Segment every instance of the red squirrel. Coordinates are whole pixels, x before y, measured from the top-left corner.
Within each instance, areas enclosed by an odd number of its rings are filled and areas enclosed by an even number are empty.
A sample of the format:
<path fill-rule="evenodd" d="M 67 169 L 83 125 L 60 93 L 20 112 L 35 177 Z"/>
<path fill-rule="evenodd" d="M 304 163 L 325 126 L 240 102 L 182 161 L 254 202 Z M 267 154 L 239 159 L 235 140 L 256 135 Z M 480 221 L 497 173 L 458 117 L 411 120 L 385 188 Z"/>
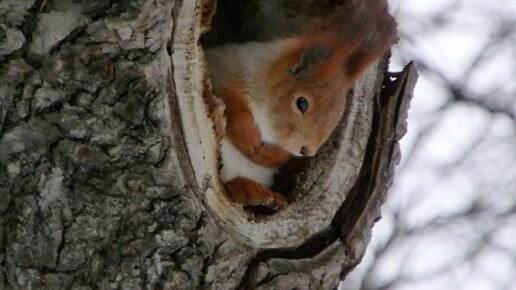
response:
<path fill-rule="evenodd" d="M 361 1 L 355 12 L 345 20 L 333 19 L 319 21 L 310 28 L 297 36 L 265 42 L 252 42 L 241 44 L 231 44 L 208 49 L 206 55 L 214 94 L 223 100 L 225 106 L 226 130 L 221 146 L 222 167 L 221 177 L 229 198 L 233 201 L 244 205 L 261 206 L 276 210 L 287 205 L 283 194 L 269 190 L 278 168 L 295 156 L 313 156 L 328 138 L 342 117 L 345 107 L 347 93 L 354 82 L 368 66 L 387 51 L 396 39 L 396 24 L 387 11 L 386 0 Z"/>

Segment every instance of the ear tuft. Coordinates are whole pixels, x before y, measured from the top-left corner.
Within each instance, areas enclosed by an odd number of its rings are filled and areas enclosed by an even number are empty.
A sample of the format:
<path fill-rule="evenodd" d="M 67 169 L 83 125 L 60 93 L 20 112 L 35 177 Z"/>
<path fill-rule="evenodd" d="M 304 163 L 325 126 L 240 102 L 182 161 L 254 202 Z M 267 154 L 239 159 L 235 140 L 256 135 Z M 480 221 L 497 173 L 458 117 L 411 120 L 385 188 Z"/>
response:
<path fill-rule="evenodd" d="M 327 46 L 323 44 L 316 44 L 304 50 L 301 54 L 298 62 L 289 68 L 289 74 L 296 76 L 311 71 L 311 69 L 325 61 L 329 56 L 332 50 Z"/>

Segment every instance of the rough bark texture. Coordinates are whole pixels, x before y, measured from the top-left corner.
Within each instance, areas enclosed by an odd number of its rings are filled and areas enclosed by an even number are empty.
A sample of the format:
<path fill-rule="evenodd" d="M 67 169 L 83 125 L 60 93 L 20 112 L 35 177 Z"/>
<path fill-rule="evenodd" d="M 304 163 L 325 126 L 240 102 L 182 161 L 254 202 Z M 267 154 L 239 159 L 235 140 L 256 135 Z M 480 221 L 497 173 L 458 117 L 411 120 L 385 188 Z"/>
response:
<path fill-rule="evenodd" d="M 377 218 L 399 157 L 397 142 L 405 130 L 406 111 L 415 80 L 415 73 L 412 67 L 391 79 L 386 79 L 381 93 L 385 63 L 372 70 L 357 90 L 367 93 L 370 118 L 359 165 L 350 186 L 324 223 L 314 224 L 310 234 L 287 246 L 254 246 L 224 224 L 224 217 L 214 205 L 226 206 L 216 179 L 216 135 L 211 127 L 192 132 L 189 126 L 207 118 L 202 102 L 206 86 L 202 56 L 197 40 L 206 29 L 213 6 L 211 2 L 152 0 L 118 1 L 67 1 L 1 0 L 0 9 L 0 289 L 332 289 L 360 260 L 368 243 L 371 227 Z M 320 194 L 329 189 L 314 181 L 309 190 Z M 317 168 L 330 169 L 338 166 L 322 158 Z M 280 218 L 271 217 L 263 221 L 255 221 L 254 225 L 272 224 Z M 336 176 L 327 173 L 324 180 L 335 182 Z M 331 147 L 328 152 L 345 152 Z M 214 202 L 205 195 L 210 192 Z"/>

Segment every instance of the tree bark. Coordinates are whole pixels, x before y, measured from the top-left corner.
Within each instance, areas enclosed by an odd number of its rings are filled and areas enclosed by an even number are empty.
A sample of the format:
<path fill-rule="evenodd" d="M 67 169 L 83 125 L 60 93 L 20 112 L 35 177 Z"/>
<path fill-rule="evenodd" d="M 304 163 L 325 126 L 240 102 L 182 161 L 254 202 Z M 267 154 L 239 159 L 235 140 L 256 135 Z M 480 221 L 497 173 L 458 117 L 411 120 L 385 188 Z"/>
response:
<path fill-rule="evenodd" d="M 415 69 L 410 65 L 401 73 L 385 78 L 386 61 L 382 61 L 368 72 L 355 87 L 345 120 L 325 147 L 296 178 L 295 190 L 300 193 L 286 211 L 264 217 L 256 217 L 229 202 L 224 196 L 218 176 L 217 141 L 220 136 L 220 102 L 210 92 L 199 37 L 208 29 L 215 6 L 212 1 L 178 1 L 156 0 L 124 1 L 66 1 L 2 0 L 0 7 L 0 289 L 332 289 L 361 259 L 399 159 L 398 141 L 405 132 L 406 113 L 416 77 Z"/>

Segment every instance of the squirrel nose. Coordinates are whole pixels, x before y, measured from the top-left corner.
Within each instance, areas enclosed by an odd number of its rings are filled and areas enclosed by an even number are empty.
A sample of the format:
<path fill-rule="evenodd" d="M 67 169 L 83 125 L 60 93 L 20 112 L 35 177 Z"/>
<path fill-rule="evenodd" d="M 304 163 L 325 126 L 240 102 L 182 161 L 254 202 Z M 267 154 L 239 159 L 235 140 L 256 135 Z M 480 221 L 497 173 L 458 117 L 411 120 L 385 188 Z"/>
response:
<path fill-rule="evenodd" d="M 305 156 L 309 155 L 309 151 L 307 147 L 306 146 L 302 146 L 301 151 L 300 149 L 300 154 L 304 156 Z"/>

